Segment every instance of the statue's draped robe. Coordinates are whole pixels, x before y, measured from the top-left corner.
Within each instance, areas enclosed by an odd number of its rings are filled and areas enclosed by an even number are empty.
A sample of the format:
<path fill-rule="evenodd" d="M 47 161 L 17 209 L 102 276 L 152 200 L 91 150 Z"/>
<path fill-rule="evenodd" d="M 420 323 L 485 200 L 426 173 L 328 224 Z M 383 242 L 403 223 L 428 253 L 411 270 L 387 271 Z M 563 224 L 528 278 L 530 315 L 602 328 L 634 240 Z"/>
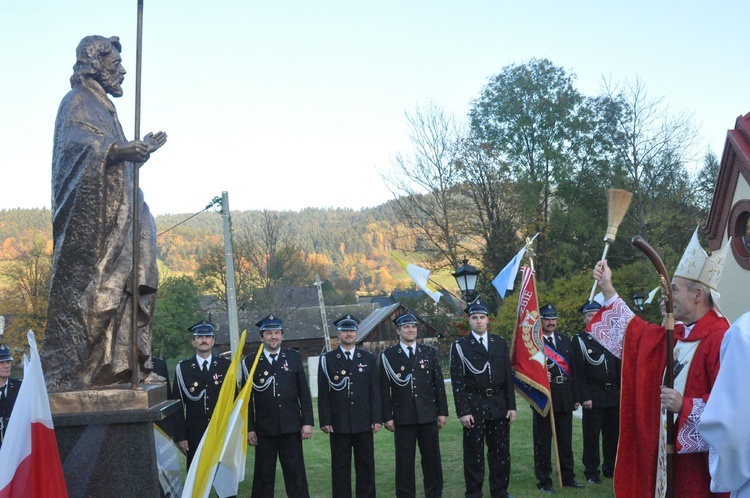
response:
<path fill-rule="evenodd" d="M 105 164 L 113 144 L 127 142 L 113 105 L 99 86 L 85 79 L 83 84 L 77 85 L 65 96 L 60 105 L 55 126 L 52 172 L 52 205 L 54 248 L 53 267 L 44 350 L 45 375 L 51 390 L 65 390 L 127 382 L 130 378 L 133 245 L 132 241 L 134 164 L 129 162 Z M 140 365 L 150 357 L 151 341 L 151 319 L 157 284 L 155 229 L 154 221 L 139 190 L 139 226 L 135 230 L 140 242 L 138 331 L 137 346 Z"/>
<path fill-rule="evenodd" d="M 614 354 L 622 357 L 620 436 L 614 476 L 615 495 L 619 497 L 645 497 L 656 496 L 660 418 L 660 387 L 663 383 L 666 360 L 666 331 L 664 327 L 648 323 L 633 314 L 618 297 L 613 303 L 603 306 L 587 327 L 587 332 Z M 719 369 L 719 352 L 722 339 L 729 323 L 712 310 L 696 322 L 686 338 L 683 324 L 675 325 L 675 351 L 689 349 L 691 344 L 696 344 L 684 386 L 682 407 L 675 421 L 676 439 L 674 460 L 675 498 L 687 498 L 728 496 L 711 494 L 708 467 L 708 447 L 702 443 L 696 426 Z"/>

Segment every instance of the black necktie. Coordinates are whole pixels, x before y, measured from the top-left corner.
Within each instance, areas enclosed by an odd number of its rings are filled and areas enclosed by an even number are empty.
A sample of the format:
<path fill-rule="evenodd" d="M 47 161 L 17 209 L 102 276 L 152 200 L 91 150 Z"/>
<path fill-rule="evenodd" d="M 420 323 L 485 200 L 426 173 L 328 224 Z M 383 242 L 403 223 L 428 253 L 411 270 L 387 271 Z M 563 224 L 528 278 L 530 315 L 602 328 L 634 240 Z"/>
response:
<path fill-rule="evenodd" d="M 413 358 L 413 347 L 411 346 L 410 346 L 407 347 L 409 360 Z"/>
<path fill-rule="evenodd" d="M 479 337 L 479 341 L 480 345 L 483 345 L 481 346 L 485 347 L 483 340 L 483 337 Z"/>
<path fill-rule="evenodd" d="M 276 361 L 277 355 L 277 353 L 273 353 L 275 354 L 270 354 L 271 361 L 271 365 L 274 365 Z"/>
<path fill-rule="evenodd" d="M 545 340 L 550 347 L 554 348 L 554 343 L 552 338 L 551 336 L 549 337 L 545 337 Z"/>
<path fill-rule="evenodd" d="M 202 366 L 202 372 L 207 372 L 208 370 L 208 361 L 206 360 L 204 360 Z"/>
<path fill-rule="evenodd" d="M 346 358 L 347 362 L 350 362 L 351 360 L 351 352 L 349 351 L 345 351 Z"/>
<path fill-rule="evenodd" d="M 5 393 L 7 385 L 7 381 L 6 384 L 6 385 L 1 388 L 0 389 L 0 402 L 2 402 L 5 398 Z"/>

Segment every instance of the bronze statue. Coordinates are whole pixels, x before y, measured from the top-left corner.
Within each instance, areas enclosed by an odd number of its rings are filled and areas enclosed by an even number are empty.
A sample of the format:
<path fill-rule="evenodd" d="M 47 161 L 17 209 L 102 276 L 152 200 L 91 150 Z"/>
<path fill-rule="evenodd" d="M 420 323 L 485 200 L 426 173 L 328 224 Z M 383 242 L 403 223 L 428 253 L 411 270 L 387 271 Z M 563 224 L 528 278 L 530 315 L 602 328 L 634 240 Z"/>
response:
<path fill-rule="evenodd" d="M 133 227 L 134 190 L 133 179 L 135 168 L 149 159 L 150 155 L 167 141 L 165 132 L 149 133 L 141 140 L 128 141 L 123 132 L 114 106 L 107 96 L 120 97 L 123 93 L 121 85 L 126 72 L 121 63 L 119 37 L 87 36 L 77 46 L 74 72 L 70 79 L 72 89 L 63 99 L 59 107 L 55 127 L 52 169 L 52 205 L 54 246 L 53 269 L 43 356 L 47 383 L 52 392 L 124 383 L 132 377 L 130 368 L 132 323 L 133 232 L 138 238 L 140 255 L 137 269 L 139 288 L 137 343 L 139 369 L 142 377 L 150 371 L 151 325 L 158 275 L 156 260 L 155 223 L 139 189 L 138 196 L 139 214 L 137 227 Z"/>

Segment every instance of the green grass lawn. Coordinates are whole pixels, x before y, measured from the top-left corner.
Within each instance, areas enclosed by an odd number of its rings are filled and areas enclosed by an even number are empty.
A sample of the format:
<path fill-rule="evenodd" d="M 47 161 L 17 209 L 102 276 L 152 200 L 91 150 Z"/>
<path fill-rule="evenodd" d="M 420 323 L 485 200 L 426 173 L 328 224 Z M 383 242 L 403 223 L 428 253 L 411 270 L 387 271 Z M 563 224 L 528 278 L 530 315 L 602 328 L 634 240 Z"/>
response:
<path fill-rule="evenodd" d="M 537 490 L 533 467 L 532 416 L 531 407 L 518 396 L 518 417 L 511 429 L 511 481 L 509 492 L 517 498 L 546 496 Z M 464 487 L 462 457 L 462 427 L 455 417 L 452 395 L 448 389 L 450 417 L 440 434 L 440 439 L 444 478 L 444 498 L 456 498 L 464 496 Z M 315 426 L 312 439 L 304 442 L 305 464 L 311 497 L 331 497 L 330 453 L 328 437 Z M 395 496 L 394 469 L 395 463 L 393 434 L 384 429 L 375 435 L 376 483 L 378 496 Z M 556 490 L 554 496 L 583 497 L 613 497 L 612 480 L 603 478 L 600 485 L 586 484 L 580 459 L 582 448 L 581 421 L 574 417 L 574 454 L 576 462 L 576 478 L 585 488 Z M 246 479 L 239 487 L 239 497 L 250 497 L 252 484 L 254 449 L 248 448 Z M 275 495 L 279 497 L 286 496 L 281 469 L 277 464 Z M 417 461 L 417 495 L 422 495 L 421 468 Z M 484 496 L 489 496 L 488 483 L 485 477 Z M 315 411 L 317 418 L 317 399 L 314 399 Z"/>

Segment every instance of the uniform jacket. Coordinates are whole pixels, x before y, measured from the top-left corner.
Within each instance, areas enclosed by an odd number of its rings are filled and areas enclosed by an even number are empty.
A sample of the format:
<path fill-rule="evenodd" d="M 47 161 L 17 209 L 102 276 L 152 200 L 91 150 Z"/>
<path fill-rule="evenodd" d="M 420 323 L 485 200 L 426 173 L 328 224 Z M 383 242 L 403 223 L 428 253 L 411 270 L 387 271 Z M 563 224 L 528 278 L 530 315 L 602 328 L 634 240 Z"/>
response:
<path fill-rule="evenodd" d="M 338 348 L 327 353 L 321 359 L 318 375 L 319 419 L 321 427 L 328 425 L 333 427 L 334 432 L 351 434 L 371 431 L 371 424 L 382 424 L 382 414 L 378 373 L 375 355 L 357 347 L 353 350 L 353 358 L 349 366 L 342 350 Z"/>
<path fill-rule="evenodd" d="M 489 347 L 489 351 L 477 341 L 472 334 L 462 338 L 452 344 L 450 358 L 451 380 L 457 417 L 472 415 L 477 420 L 489 420 L 507 417 L 507 410 L 515 410 L 516 406 L 508 346 L 503 336 L 485 334 Z M 473 373 L 472 369 L 482 373 Z"/>
<path fill-rule="evenodd" d="M 409 359 L 399 343 L 381 353 L 379 368 L 383 421 L 393 420 L 395 424 L 422 424 L 436 421 L 438 415 L 448 416 L 448 412 L 444 381 L 437 353 L 434 348 L 416 343 L 413 359 Z M 403 386 L 389 377 L 387 365 L 399 380 L 404 380 L 411 374 L 410 382 Z"/>
<path fill-rule="evenodd" d="M 605 408 L 619 405 L 620 399 L 620 360 L 594 339 L 591 335 L 584 332 L 572 337 L 572 346 L 573 358 L 576 375 L 573 380 L 576 401 L 580 402 L 591 400 L 594 408 Z M 599 365 L 593 364 L 602 360 Z"/>
<path fill-rule="evenodd" d="M 183 405 L 184 417 L 180 411 L 175 418 L 175 432 L 174 441 L 187 440 L 191 448 L 196 447 L 207 427 L 213 412 L 221 387 L 230 364 L 229 360 L 212 354 L 212 360 L 206 373 L 201 372 L 201 367 L 196 360 L 195 356 L 181 361 L 176 368 L 175 376 L 172 393 L 175 399 L 180 399 Z"/>
<path fill-rule="evenodd" d="M 558 366 L 553 364 L 551 360 L 547 359 L 547 367 L 551 377 L 550 387 L 551 391 L 552 407 L 555 412 L 572 411 L 575 409 L 576 397 L 574 392 L 573 381 L 577 374 L 573 358 L 572 344 L 570 338 L 563 334 L 554 331 L 555 345 L 554 349 L 566 360 L 571 372 L 571 378 L 566 377 Z M 562 379 L 563 383 L 557 383 Z"/>
<path fill-rule="evenodd" d="M 309 386 L 299 353 L 295 350 L 281 348 L 273 367 L 270 363 L 265 354 L 261 354 L 253 378 L 253 385 L 248 416 L 248 430 L 266 436 L 274 436 L 299 432 L 303 425 L 314 425 L 312 402 Z M 243 364 L 245 372 L 250 372 L 255 355 L 244 357 Z"/>
<path fill-rule="evenodd" d="M 8 378 L 5 388 L 5 397 L 0 403 L 0 446 L 4 438 L 10 416 L 17 398 L 21 383 L 21 380 L 14 378 Z"/>

